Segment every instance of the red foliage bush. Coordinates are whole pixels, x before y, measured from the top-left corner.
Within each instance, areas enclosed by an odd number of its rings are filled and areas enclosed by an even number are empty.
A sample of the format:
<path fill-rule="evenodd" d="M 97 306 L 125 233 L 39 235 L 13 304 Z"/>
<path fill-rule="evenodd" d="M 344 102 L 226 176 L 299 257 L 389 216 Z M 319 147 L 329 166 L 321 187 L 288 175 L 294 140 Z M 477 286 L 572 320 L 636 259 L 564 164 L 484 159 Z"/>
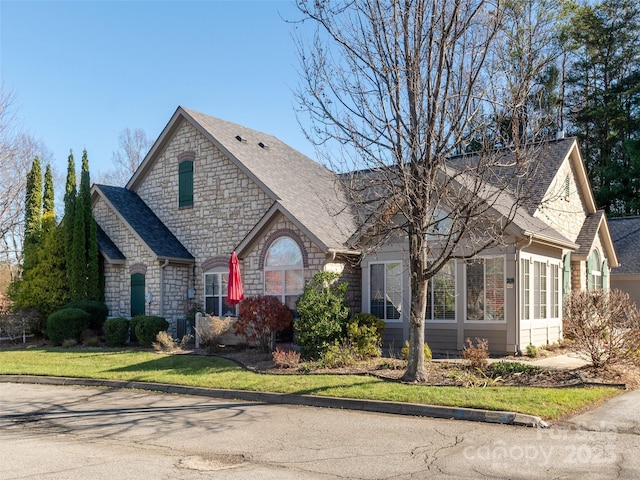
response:
<path fill-rule="evenodd" d="M 273 296 L 257 296 L 255 297 L 248 297 L 241 301 L 239 305 L 239 315 L 234 325 L 234 330 L 237 335 L 244 335 L 249 343 L 256 343 L 261 350 L 266 352 L 271 350 L 272 344 L 272 339 L 275 333 L 279 332 L 291 327 L 293 320 L 292 312 L 286 305 L 282 304 L 278 298 Z"/>

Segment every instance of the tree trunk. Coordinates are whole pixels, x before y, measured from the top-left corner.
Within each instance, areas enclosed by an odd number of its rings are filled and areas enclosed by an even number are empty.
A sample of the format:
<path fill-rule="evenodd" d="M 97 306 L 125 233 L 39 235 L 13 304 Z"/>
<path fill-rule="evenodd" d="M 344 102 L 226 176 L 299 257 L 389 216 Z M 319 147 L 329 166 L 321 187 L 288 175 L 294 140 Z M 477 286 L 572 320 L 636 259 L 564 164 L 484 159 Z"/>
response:
<path fill-rule="evenodd" d="M 425 336 L 424 323 L 425 319 L 428 281 L 425 276 L 426 264 L 426 241 L 419 233 L 411 233 L 409 237 L 410 241 L 410 249 L 409 254 L 410 260 L 411 304 L 409 327 L 409 352 L 407 369 L 402 378 L 405 382 L 423 382 L 427 380 L 427 374 L 424 364 L 424 343 Z"/>

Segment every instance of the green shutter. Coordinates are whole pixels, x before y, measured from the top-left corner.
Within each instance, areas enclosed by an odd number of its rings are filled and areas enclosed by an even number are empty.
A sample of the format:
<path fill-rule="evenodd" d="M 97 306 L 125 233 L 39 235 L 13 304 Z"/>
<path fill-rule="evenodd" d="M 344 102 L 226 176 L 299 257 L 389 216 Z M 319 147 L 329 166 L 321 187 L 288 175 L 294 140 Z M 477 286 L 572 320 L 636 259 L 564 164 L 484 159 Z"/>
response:
<path fill-rule="evenodd" d="M 193 206 L 193 161 L 189 160 L 179 163 L 179 207 L 189 206 Z"/>
<path fill-rule="evenodd" d="M 569 294 L 571 290 L 571 251 L 565 255 L 564 259 L 563 268 L 563 297 Z"/>
<path fill-rule="evenodd" d="M 140 273 L 131 275 L 131 316 L 141 315 L 145 315 L 145 275 Z"/>

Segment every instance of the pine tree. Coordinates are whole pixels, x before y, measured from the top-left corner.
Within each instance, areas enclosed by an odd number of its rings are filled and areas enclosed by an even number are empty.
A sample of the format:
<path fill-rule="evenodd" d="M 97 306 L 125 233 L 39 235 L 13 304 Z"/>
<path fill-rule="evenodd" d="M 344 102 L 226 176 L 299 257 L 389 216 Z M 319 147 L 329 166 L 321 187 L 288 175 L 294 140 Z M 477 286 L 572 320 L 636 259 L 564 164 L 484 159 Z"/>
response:
<path fill-rule="evenodd" d="M 23 253 L 24 262 L 23 267 L 23 271 L 27 271 L 35 262 L 35 255 L 42 236 L 42 173 L 39 158 L 35 156 L 32 167 L 27 176 L 25 202 L 25 231 Z"/>
<path fill-rule="evenodd" d="M 609 214 L 618 215 L 640 214 L 636 201 L 640 196 L 640 188 L 632 154 L 628 147 L 629 142 L 640 135 L 640 38 L 637 33 L 640 29 L 640 7 L 634 0 L 611 0 L 600 4 L 588 5 L 577 8 L 567 31 L 570 47 L 573 51 L 573 61 L 567 75 L 567 118 L 571 123 L 570 133 L 578 136 L 598 207 L 604 208 Z"/>

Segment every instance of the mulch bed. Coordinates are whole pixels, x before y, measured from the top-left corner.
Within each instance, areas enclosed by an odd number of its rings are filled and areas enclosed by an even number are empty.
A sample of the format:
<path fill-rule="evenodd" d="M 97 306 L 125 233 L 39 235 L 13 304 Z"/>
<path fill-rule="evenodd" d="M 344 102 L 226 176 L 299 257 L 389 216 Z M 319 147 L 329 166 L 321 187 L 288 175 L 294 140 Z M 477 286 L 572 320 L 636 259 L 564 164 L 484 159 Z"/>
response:
<path fill-rule="evenodd" d="M 597 385 L 609 385 L 621 388 L 634 389 L 640 387 L 640 367 L 618 365 L 604 369 L 595 369 L 588 366 L 575 369 L 564 369 L 542 368 L 525 372 L 503 375 L 497 378 L 491 378 L 485 374 L 469 367 L 465 362 L 458 360 L 438 360 L 427 363 L 428 380 L 423 384 L 435 386 L 520 386 L 561 388 Z M 354 365 L 331 368 L 324 367 L 317 362 L 303 362 L 296 368 L 280 368 L 273 361 L 271 355 L 250 349 L 240 350 L 218 351 L 217 355 L 234 361 L 248 370 L 259 373 L 282 375 L 301 374 L 372 375 L 386 380 L 400 381 L 407 363 L 400 359 L 382 358 L 359 362 Z M 521 357 L 504 357 L 503 361 L 529 363 Z"/>

